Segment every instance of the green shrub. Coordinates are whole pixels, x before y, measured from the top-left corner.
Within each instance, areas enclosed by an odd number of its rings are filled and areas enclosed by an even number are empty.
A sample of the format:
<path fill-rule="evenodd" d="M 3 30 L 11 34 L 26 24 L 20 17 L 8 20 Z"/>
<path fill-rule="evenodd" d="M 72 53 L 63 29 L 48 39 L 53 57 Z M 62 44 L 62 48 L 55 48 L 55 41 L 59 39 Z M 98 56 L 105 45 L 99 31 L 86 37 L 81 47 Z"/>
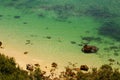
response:
<path fill-rule="evenodd" d="M 35 67 L 34 65 L 34 71 L 30 71 L 29 70 L 30 74 L 27 73 L 29 72 L 21 69 L 20 69 L 19 65 L 17 68 L 16 65 L 14 58 L 10 58 L 2 54 L 0 54 L 0 80 L 119 80 L 120 78 L 120 74 L 119 69 L 114 69 L 109 65 L 106 64 L 101 66 L 99 69 L 95 68 L 91 69 L 93 70 L 89 72 L 88 71 L 84 72 L 78 68 L 76 68 L 74 64 L 74 67 L 72 63 L 72 67 L 69 66 L 65 68 L 66 70 L 62 72 L 61 73 L 59 76 L 60 77 L 55 77 L 55 79 L 52 75 L 46 76 L 45 75 L 46 72 L 42 71 L 39 67 Z M 54 70 L 53 73 L 54 75 Z"/>
<path fill-rule="evenodd" d="M 18 67 L 16 67 L 16 63 L 14 59 L 15 58 L 9 58 L 9 57 L 2 54 L 0 54 L 0 80 L 29 80 L 27 71 L 22 70 Z"/>

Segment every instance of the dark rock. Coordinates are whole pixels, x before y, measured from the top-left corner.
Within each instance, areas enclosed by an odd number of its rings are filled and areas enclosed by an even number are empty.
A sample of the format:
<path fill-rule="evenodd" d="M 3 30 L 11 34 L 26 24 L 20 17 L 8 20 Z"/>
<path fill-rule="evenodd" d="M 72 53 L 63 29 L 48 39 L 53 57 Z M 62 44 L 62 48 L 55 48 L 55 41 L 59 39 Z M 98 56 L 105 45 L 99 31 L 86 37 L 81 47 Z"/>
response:
<path fill-rule="evenodd" d="M 51 65 L 52 67 L 57 68 L 58 64 L 57 66 L 57 63 L 53 62 Z"/>
<path fill-rule="evenodd" d="M 93 37 L 82 37 L 82 40 L 90 41 L 94 39 Z"/>
<path fill-rule="evenodd" d="M 80 70 L 87 71 L 89 70 L 88 66 L 86 65 L 81 65 L 80 68 Z"/>
<path fill-rule="evenodd" d="M 84 45 L 82 49 L 81 48 L 82 52 L 87 53 L 95 53 L 99 50 L 98 49 L 96 46 Z"/>
<path fill-rule="evenodd" d="M 19 19 L 21 17 L 19 16 L 14 16 L 15 19 Z"/>
<path fill-rule="evenodd" d="M 4 49 L 3 48 L 5 47 L 2 47 L 2 42 L 0 40 L 0 48 Z"/>
<path fill-rule="evenodd" d="M 2 46 L 2 42 L 0 40 L 0 48 Z"/>
<path fill-rule="evenodd" d="M 50 39 L 51 39 L 51 36 L 48 36 L 45 38 Z"/>
<path fill-rule="evenodd" d="M 78 46 L 83 46 L 83 44 L 78 44 Z"/>
<path fill-rule="evenodd" d="M 24 54 L 28 54 L 27 50 L 25 53 L 24 51 Z"/>
<path fill-rule="evenodd" d="M 41 66 L 37 63 L 33 65 L 37 66 L 35 67 L 39 67 Z"/>
<path fill-rule="evenodd" d="M 27 70 L 33 71 L 34 69 L 33 65 L 29 64 L 27 64 L 26 67 Z"/>
<path fill-rule="evenodd" d="M 26 44 L 25 42 L 26 45 L 31 43 L 31 40 L 26 40 Z"/>
<path fill-rule="evenodd" d="M 113 62 L 115 62 L 115 60 L 111 58 L 109 59 L 108 60 L 108 61 Z"/>

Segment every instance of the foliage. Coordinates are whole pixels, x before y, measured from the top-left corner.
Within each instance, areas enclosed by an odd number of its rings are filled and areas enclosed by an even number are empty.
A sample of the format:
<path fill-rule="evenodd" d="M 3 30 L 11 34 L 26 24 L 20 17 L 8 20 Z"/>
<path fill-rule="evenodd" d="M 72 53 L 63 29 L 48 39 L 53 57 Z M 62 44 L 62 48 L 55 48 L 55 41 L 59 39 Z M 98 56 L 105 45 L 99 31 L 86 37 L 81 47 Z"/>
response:
<path fill-rule="evenodd" d="M 28 80 L 29 77 L 28 76 L 27 72 L 23 70 L 22 70 L 18 67 L 20 66 L 16 67 L 17 66 L 15 62 L 14 58 L 9 58 L 9 57 L 2 54 L 0 54 L 0 80 Z"/>
<path fill-rule="evenodd" d="M 111 66 L 106 64 L 104 65 L 102 65 L 100 69 L 97 70 L 97 68 L 93 68 L 92 71 L 92 72 L 85 73 L 81 72 L 78 72 L 78 75 L 77 73 L 78 77 L 77 79 L 80 80 L 119 80 L 120 76 L 120 73 L 118 69 L 113 70 Z"/>
<path fill-rule="evenodd" d="M 34 70 L 32 71 L 27 71 L 20 69 L 20 67 L 16 65 L 14 58 L 10 58 L 2 54 L 0 54 L 0 80 L 119 80 L 120 78 L 120 74 L 119 69 L 114 69 L 109 65 L 106 64 L 101 66 L 99 69 L 95 68 L 92 68 L 92 71 L 83 71 L 79 69 L 81 68 L 76 68 L 76 64 L 68 63 L 70 64 L 66 67 L 65 68 L 66 70 L 60 73 L 60 74 L 57 78 L 55 72 L 57 69 L 57 64 L 55 62 L 51 64 L 51 66 L 50 75 L 46 76 L 46 72 L 41 70 L 39 66 L 34 66 Z"/>

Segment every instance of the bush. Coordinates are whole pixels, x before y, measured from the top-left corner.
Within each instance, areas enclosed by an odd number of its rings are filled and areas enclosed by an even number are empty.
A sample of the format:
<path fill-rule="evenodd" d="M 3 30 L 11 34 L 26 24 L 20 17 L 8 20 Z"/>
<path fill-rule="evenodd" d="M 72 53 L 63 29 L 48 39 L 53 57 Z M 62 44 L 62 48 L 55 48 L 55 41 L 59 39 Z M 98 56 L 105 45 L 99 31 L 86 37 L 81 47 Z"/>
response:
<path fill-rule="evenodd" d="M 28 76 L 27 71 L 22 70 L 18 67 L 16 67 L 16 64 L 14 58 L 9 58 L 9 57 L 2 54 L 0 54 L 0 80 L 29 80 Z"/>
<path fill-rule="evenodd" d="M 49 76 L 45 76 L 45 73 L 47 73 L 43 71 L 38 67 L 40 66 L 35 67 L 37 66 L 34 66 L 34 70 L 33 71 L 29 71 L 30 74 L 27 73 L 29 72 L 21 69 L 20 69 L 19 65 L 17 68 L 16 65 L 14 58 L 10 58 L 2 54 L 0 54 L 0 80 L 119 80 L 120 78 L 120 74 L 119 69 L 114 69 L 109 65 L 106 64 L 101 66 L 99 69 L 95 68 L 93 68 L 91 72 L 86 71 L 86 73 L 84 70 L 84 73 L 81 69 L 80 71 L 80 68 L 76 68 L 75 64 L 70 63 L 72 64 L 71 65 L 66 67 L 65 69 L 66 69 L 65 71 L 61 72 L 61 75 L 60 73 L 59 77 L 54 76 L 55 73 L 53 72 L 57 69 L 56 68 L 52 66 L 52 69 L 49 71 L 53 70 Z"/>

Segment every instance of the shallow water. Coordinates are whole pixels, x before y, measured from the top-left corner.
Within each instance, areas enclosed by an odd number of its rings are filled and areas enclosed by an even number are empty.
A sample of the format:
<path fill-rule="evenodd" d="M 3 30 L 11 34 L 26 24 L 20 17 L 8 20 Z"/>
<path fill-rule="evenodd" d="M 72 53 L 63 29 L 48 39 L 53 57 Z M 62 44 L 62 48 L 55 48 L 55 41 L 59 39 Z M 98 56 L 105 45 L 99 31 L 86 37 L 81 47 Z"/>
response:
<path fill-rule="evenodd" d="M 72 0 L 68 1 L 68 0 L 64 1 L 60 0 L 27 0 L 11 0 L 7 1 L 1 0 L 0 13 L 0 38 L 3 43 L 5 50 L 8 46 L 22 54 L 26 51 L 29 53 L 26 55 L 32 57 L 32 59 L 37 60 L 41 60 L 43 61 L 41 62 L 46 64 L 43 66 L 49 65 L 53 62 L 57 62 L 60 66 L 61 67 L 68 65 L 68 62 L 77 63 L 78 63 L 78 66 L 82 64 L 86 64 L 93 67 L 98 66 L 102 64 L 107 64 L 111 63 L 107 60 L 111 58 L 115 60 L 115 61 L 112 66 L 120 67 L 119 63 L 120 59 L 120 38 L 118 34 L 120 33 L 120 26 L 119 21 L 120 23 L 119 7 L 118 3 L 120 3 L 120 1 L 118 0 L 111 1 L 107 0 L 90 0 L 92 1 L 84 0 Z M 90 45 L 98 46 L 99 50 L 97 53 L 91 54 L 86 54 L 81 51 L 82 46 L 86 43 Z M 109 31 L 112 30 L 111 32 Z"/>

